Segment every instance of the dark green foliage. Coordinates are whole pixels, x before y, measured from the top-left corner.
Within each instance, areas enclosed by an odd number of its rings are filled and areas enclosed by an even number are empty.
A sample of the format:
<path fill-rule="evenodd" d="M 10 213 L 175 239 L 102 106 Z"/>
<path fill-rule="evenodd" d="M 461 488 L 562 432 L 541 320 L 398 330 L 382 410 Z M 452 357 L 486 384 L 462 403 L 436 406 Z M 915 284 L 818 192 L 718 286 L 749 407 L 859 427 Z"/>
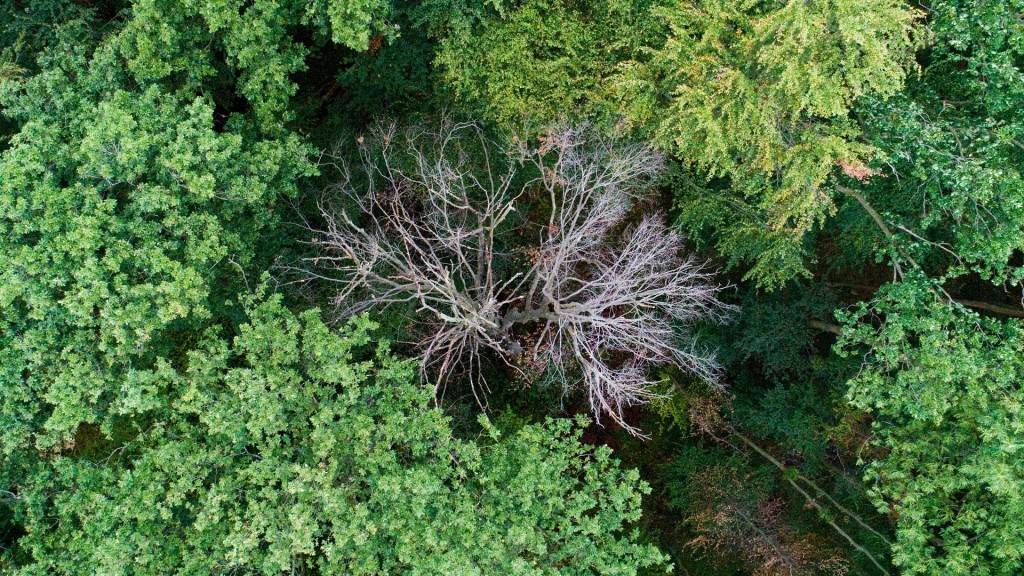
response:
<path fill-rule="evenodd" d="M 852 560 L 842 552 L 842 547 L 822 537 L 812 515 L 788 500 L 789 495 L 774 468 L 750 460 L 736 451 L 698 444 L 683 447 L 663 472 L 671 504 L 682 516 L 681 534 L 688 538 L 683 548 L 695 558 L 704 558 L 708 565 L 706 574 L 807 574 L 836 575 L 850 572 Z"/>
<path fill-rule="evenodd" d="M 662 573 L 666 567 L 648 539 L 673 553 L 677 574 L 866 573 L 1009 575 L 1024 572 L 1021 381 L 1024 249 L 1024 1 L 502 0 L 6 0 L 0 6 L 0 571 L 4 573 L 545 573 Z M 525 135 L 553 119 L 589 119 L 602 128 L 648 140 L 670 157 L 663 198 L 692 244 L 729 269 L 739 312 L 730 325 L 696 332 L 696 340 L 720 350 L 727 390 L 713 390 L 668 368 L 654 371 L 671 395 L 628 419 L 655 437 L 645 442 L 605 429 L 545 419 L 586 409 L 537 374 L 489 366 L 500 414 L 491 425 L 468 394 L 445 397 L 442 412 L 429 406 L 410 365 L 372 340 L 365 319 L 333 332 L 312 312 L 287 312 L 326 303 L 324 294 L 283 285 L 281 295 L 252 301 L 248 284 L 277 262 L 293 263 L 310 254 L 300 222 L 317 224 L 319 190 L 334 180 L 320 149 L 356 135 L 382 114 L 406 125 L 442 114 Z M 416 355 L 407 319 L 416 311 L 390 308 L 374 319 L 403 354 Z M 656 489 L 638 520 L 643 481 L 589 444 L 614 446 Z M 518 207 L 526 219 L 550 209 L 528 193 Z M 515 275 L 524 258 L 512 257 L 501 271 Z"/>
<path fill-rule="evenodd" d="M 908 82 L 907 91 L 887 102 L 868 102 L 860 112 L 868 136 L 885 158 L 878 176 L 859 186 L 864 201 L 852 204 L 876 239 L 876 253 L 894 262 L 903 281 L 882 287 L 870 301 L 841 316 L 846 322 L 841 351 L 866 361 L 863 370 L 850 382 L 849 401 L 877 418 L 873 431 L 879 456 L 869 467 L 876 503 L 897 521 L 893 561 L 907 573 L 942 574 L 1016 574 L 1022 567 L 1020 497 L 1024 475 L 1014 454 L 1020 442 L 1020 323 L 1016 318 L 983 318 L 963 306 L 1019 317 L 1021 265 L 1024 147 L 1020 145 L 1024 121 L 1019 103 L 1024 95 L 1021 2 L 940 2 L 930 4 L 929 21 L 935 43 L 922 55 L 923 75 Z"/>
<path fill-rule="evenodd" d="M 868 133 L 887 161 L 881 178 L 875 178 L 866 190 L 870 201 L 887 218 L 909 252 L 920 259 L 936 277 L 954 277 L 972 272 L 997 284 L 1021 282 L 1024 273 L 1013 256 L 1024 247 L 1024 196 L 1024 145 L 1024 112 L 1019 104 L 1024 98 L 1024 25 L 1018 17 L 1024 8 L 1022 2 L 983 2 L 975 3 L 935 2 L 931 22 L 936 42 L 924 56 L 926 66 L 921 77 L 909 83 L 905 94 L 886 103 L 872 102 L 862 110 Z"/>
<path fill-rule="evenodd" d="M 91 46 L 95 43 L 97 22 L 96 12 L 70 0 L 63 0 L 23 2 L 19 0 L 11 0 L 0 5 L 0 51 L 0 82 L 38 72 L 39 68 L 38 57 L 44 52 L 64 44 L 68 46 Z M 16 133 L 19 125 L 17 121 L 4 112 L 0 105 L 0 152 L 7 147 L 11 136 Z"/>
<path fill-rule="evenodd" d="M 800 251 L 782 250 L 816 276 L 807 282 L 819 294 L 831 293 L 832 304 L 809 307 L 789 291 L 747 298 L 733 337 L 724 339 L 737 401 L 730 421 L 785 449 L 786 457 L 820 485 L 844 486 L 856 460 L 869 464 L 867 481 L 878 509 L 894 527 L 893 562 L 905 573 L 948 574 L 1013 574 L 1022 569 L 1018 494 L 1023 477 L 1012 456 L 1019 441 L 1017 367 L 1021 265 L 1021 114 L 1022 67 L 1020 6 L 1012 2 L 933 2 L 926 13 L 931 44 L 917 56 L 922 72 L 907 77 L 905 88 L 882 99 L 877 93 L 860 96 L 835 122 L 856 122 L 852 143 L 871 147 L 861 167 L 844 160 L 832 169 L 839 217 L 821 221 L 821 230 L 801 237 Z M 732 174 L 730 182 L 680 186 L 682 217 L 699 233 L 724 235 L 718 246 L 733 263 L 751 256 L 773 262 L 768 274 L 786 270 L 786 263 L 771 259 L 773 245 L 743 235 L 727 241 L 751 211 L 734 198 L 742 187 Z M 832 325 L 827 310 L 863 299 L 871 300 L 842 315 L 846 327 Z M 744 149 L 752 170 L 763 138 L 753 136 Z M 841 332 L 843 359 L 827 352 L 832 333 Z M 718 107 L 717 97 L 707 94 L 702 102 Z M 980 318 L 963 306 L 998 316 Z M 786 205 L 771 199 L 772 209 Z"/>
<path fill-rule="evenodd" d="M 113 18 L 120 9 L 119 3 L 115 0 L 100 2 L 92 9 L 72 0 L 11 0 L 0 6 L 0 21 L 3 25 L 0 29 L 0 55 L 6 67 L 5 75 L 29 71 L 38 71 L 37 56 L 48 49 L 54 48 L 64 41 L 88 45 L 95 41 L 97 34 L 96 29 L 104 17 Z"/>

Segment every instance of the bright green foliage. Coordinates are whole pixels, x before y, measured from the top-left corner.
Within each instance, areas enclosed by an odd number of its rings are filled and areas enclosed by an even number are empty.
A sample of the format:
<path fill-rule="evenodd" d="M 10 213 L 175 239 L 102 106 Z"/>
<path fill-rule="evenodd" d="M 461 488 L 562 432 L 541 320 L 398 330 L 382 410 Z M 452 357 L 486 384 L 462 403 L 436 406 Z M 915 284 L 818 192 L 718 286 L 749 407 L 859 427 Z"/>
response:
<path fill-rule="evenodd" d="M 484 420 L 489 436 L 478 442 L 454 439 L 444 413 L 430 405 L 429 392 L 415 384 L 415 367 L 392 356 L 383 344 L 364 360 L 372 324 L 363 317 L 352 321 L 337 335 L 312 310 L 294 317 L 273 297 L 248 309 L 249 321 L 230 344 L 211 331 L 188 356 L 182 372 L 165 367 L 148 380 L 174 404 L 154 405 L 121 425 L 136 431 L 128 438 L 108 439 L 100 435 L 81 445 L 66 445 L 34 463 L 31 476 L 17 487 L 17 508 L 28 532 L 18 544 L 25 561 L 16 574 L 218 574 L 222 573 L 383 574 L 635 574 L 638 567 L 662 563 L 661 554 L 622 526 L 639 518 L 640 493 L 647 490 L 634 471 L 621 470 L 607 448 L 592 449 L 578 442 L 580 429 L 566 420 L 526 426 L 504 437 Z"/>
<path fill-rule="evenodd" d="M 280 219 L 273 209 L 279 195 L 294 195 L 298 179 L 314 172 L 306 157 L 312 150 L 283 127 L 289 118 L 288 99 L 296 89 L 289 76 L 302 68 L 308 50 L 293 38 L 300 25 L 324 26 L 317 31 L 349 46 L 365 46 L 372 30 L 371 16 L 381 16 L 385 7 L 377 3 L 234 2 L 213 4 L 173 0 L 143 0 L 133 4 L 124 23 L 110 22 L 111 33 L 94 44 L 87 28 L 75 33 L 73 21 L 53 34 L 37 33 L 38 74 L 19 69 L 0 79 L 0 107 L 20 128 L 0 160 L 0 251 L 6 262 L 0 274 L 0 365 L 7 386 L 0 391 L 4 451 L 29 442 L 50 447 L 70 435 L 81 422 L 100 422 L 165 401 L 147 381 L 158 357 L 172 355 L 219 310 L 224 296 L 238 287 L 229 272 L 252 262 L 263 232 Z M 19 37 L 47 28 L 32 20 Z M 72 8 L 54 3 L 58 15 Z"/>
<path fill-rule="evenodd" d="M 0 3 L 0 84 L 11 77 L 18 77 L 38 71 L 37 58 L 44 51 L 52 48 L 64 41 L 71 45 L 90 45 L 94 43 L 95 23 L 92 11 L 71 0 L 37 0 L 29 2 L 21 0 L 10 0 Z M 0 152 L 7 147 L 9 138 L 17 131 L 17 123 L 0 113 Z"/>
<path fill-rule="evenodd" d="M 411 368 L 382 348 L 371 352 L 364 319 L 334 334 L 311 312 L 294 317 L 276 300 L 242 306 L 247 282 L 276 260 L 304 256 L 286 220 L 317 219 L 316 199 L 298 196 L 316 170 L 313 146 L 358 133 L 373 115 L 390 114 L 401 125 L 438 110 L 489 121 L 501 130 L 535 128 L 557 117 L 584 117 L 652 141 L 670 154 L 671 178 L 663 181 L 693 242 L 735 267 L 740 317 L 716 334 L 732 404 L 691 383 L 659 406 L 678 421 L 630 454 L 662 491 L 643 524 L 681 557 L 680 574 L 783 570 L 787 554 L 807 571 L 864 573 L 949 574 L 1007 575 L 1024 573 L 1021 395 L 1024 330 L 1019 320 L 1024 238 L 1024 0 L 519 0 L 2 0 L 0 15 L 0 572 L 49 573 L 522 573 L 633 573 L 644 564 L 660 571 L 659 555 L 628 532 L 645 485 L 599 450 L 583 449 L 576 425 L 552 422 L 461 441 L 412 381 Z M 507 393 L 521 423 L 572 401 L 544 396 L 543 382 L 516 378 Z M 448 398 L 464 438 L 478 407 Z M 527 194 L 515 206 L 529 217 L 547 208 Z M 675 437 L 693 427 L 705 429 L 704 445 Z M 404 335 L 404 316 L 385 316 Z M 837 307 L 846 327 L 831 325 Z"/>
<path fill-rule="evenodd" d="M 868 102 L 860 109 L 870 140 L 886 157 L 881 175 L 858 187 L 893 234 L 888 240 L 860 205 L 851 201 L 850 210 L 860 214 L 867 232 L 876 238 L 876 250 L 904 266 L 907 281 L 884 287 L 870 303 L 843 317 L 849 324 L 843 342 L 845 353 L 868 354 L 867 369 L 851 382 L 850 400 L 876 418 L 875 435 L 882 456 L 870 466 L 877 504 L 893 511 L 897 524 L 894 561 L 910 574 L 1019 574 L 1024 564 L 1024 500 L 1024 471 L 1018 451 L 1024 437 L 1021 412 L 1022 328 L 1019 321 L 982 318 L 949 301 L 949 297 L 1011 313 L 1019 307 L 1019 283 L 1024 275 L 1018 258 L 1024 245 L 1024 145 L 1024 114 L 1019 104 L 1024 98 L 1024 25 L 1024 2 L 938 2 L 932 3 L 929 22 L 936 42 L 923 57 L 923 76 L 910 82 L 903 94 L 884 102 Z M 1011 292 L 985 287 L 988 281 Z"/>
<path fill-rule="evenodd" d="M 414 384 L 414 369 L 380 349 L 374 361 L 354 361 L 353 349 L 367 342 L 365 321 L 333 336 L 312 311 L 296 319 L 274 299 L 256 308 L 232 344 L 221 335 L 233 333 L 230 301 L 243 283 L 232 271 L 264 264 L 274 256 L 256 253 L 262 237 L 280 221 L 277 198 L 295 193 L 300 179 L 313 173 L 308 146 L 288 130 L 294 74 L 302 70 L 309 47 L 295 38 L 307 30 L 314 44 L 331 41 L 365 49 L 388 5 L 380 2 L 202 2 L 141 0 L 108 26 L 106 37 L 58 35 L 37 44 L 39 72 L 5 67 L 0 104 L 18 128 L 0 162 L 0 349 L 0 478 L 3 527 L 14 526 L 16 545 L 4 551 L 3 563 L 24 573 L 303 573 L 630 574 L 663 558 L 622 527 L 638 518 L 642 482 L 616 465 L 607 449 L 590 450 L 578 442 L 579 429 L 567 422 L 525 427 L 504 440 L 456 441 L 440 411 L 427 406 L 427 393 Z"/>
<path fill-rule="evenodd" d="M 216 88 L 228 79 L 234 80 L 237 97 L 244 98 L 264 127 L 277 126 L 289 119 L 285 109 L 296 88 L 290 76 L 303 69 L 309 49 L 294 37 L 300 26 L 310 27 L 315 40 L 322 42 L 328 38 L 333 42 L 359 50 L 366 49 L 373 32 L 384 27 L 381 21 L 388 11 L 386 0 L 259 0 L 252 2 L 233 0 L 213 3 L 194 0 L 137 0 L 132 7 L 133 16 L 115 43 L 132 75 L 142 82 L 163 80 L 190 92 Z M 218 51 L 224 54 L 223 60 L 217 59 Z"/>
<path fill-rule="evenodd" d="M 211 314 L 211 281 L 223 272 L 229 257 L 244 265 L 253 258 L 252 247 L 276 216 L 268 211 L 278 193 L 294 191 L 294 179 L 309 171 L 298 139 L 285 135 L 270 141 L 256 135 L 216 130 L 212 106 L 200 98 L 184 102 L 152 87 L 131 92 L 119 89 L 116 63 L 103 48 L 91 62 L 68 47 L 69 53 L 49 57 L 45 71 L 26 80 L 5 82 L 7 109 L 22 126 L 0 161 L 0 252 L 6 261 L 0 276 L 0 367 L 5 385 L 0 391 L 4 451 L 31 441 L 43 447 L 59 442 L 83 422 L 96 422 L 105 415 L 131 413 L 150 402 L 164 402 L 144 380 L 156 356 L 168 354 L 179 345 L 174 334 L 202 324 Z"/>
<path fill-rule="evenodd" d="M 861 110 L 871 142 L 887 157 L 883 173 L 888 178 L 874 178 L 865 191 L 871 203 L 889 219 L 907 249 L 938 276 L 953 277 L 973 272 L 997 284 L 1018 282 L 1024 278 L 1024 269 L 1012 262 L 1013 255 L 1024 248 L 1024 143 L 1024 42 L 1024 2 L 993 1 L 972 3 L 934 2 L 931 24 L 936 42 L 924 59 L 927 64 L 921 78 L 909 83 L 906 93 L 887 102 L 873 102 Z"/>
<path fill-rule="evenodd" d="M 628 112 L 633 122 L 652 125 L 657 138 L 709 177 L 728 177 L 732 189 L 715 196 L 683 195 L 680 199 L 684 220 L 720 225 L 720 248 L 735 262 L 750 260 L 756 264 L 747 276 L 765 287 L 776 287 L 792 276 L 806 275 L 802 237 L 833 210 L 831 194 L 822 187 L 838 165 L 851 174 L 863 169 L 873 150 L 858 141 L 859 128 L 847 118 L 854 102 L 867 95 L 890 95 L 899 90 L 913 60 L 915 13 L 896 0 L 767 2 L 759 0 L 692 0 L 654 10 L 654 16 L 666 20 L 669 30 L 666 42 L 652 53 L 648 63 L 632 65 L 624 80 L 635 99 Z"/>
<path fill-rule="evenodd" d="M 1020 452 L 1024 442 L 1024 394 L 1020 388 L 1024 373 L 1024 327 L 1018 322 L 987 319 L 942 300 L 926 282 L 919 278 L 888 286 L 870 303 L 843 317 L 851 326 L 840 343 L 846 354 L 861 354 L 860 345 L 871 346 L 864 369 L 851 383 L 849 397 L 853 404 L 876 415 L 875 442 L 887 452 L 869 466 L 869 475 L 875 482 L 874 495 L 881 510 L 891 509 L 897 521 L 893 561 L 909 574 L 1019 575 L 1024 557 L 1024 465 Z M 880 325 L 869 324 L 868 317 L 884 318 Z"/>
<path fill-rule="evenodd" d="M 647 3 L 628 0 L 602 0 L 586 3 L 557 0 L 532 0 L 509 6 L 499 3 L 496 10 L 474 18 L 467 15 L 454 23 L 449 14 L 436 62 L 443 70 L 444 80 L 463 104 L 505 127 L 516 127 L 525 124 L 535 127 L 565 114 L 612 117 L 619 112 L 614 100 L 614 86 L 611 79 L 619 63 L 632 57 L 655 26 L 646 13 Z"/>

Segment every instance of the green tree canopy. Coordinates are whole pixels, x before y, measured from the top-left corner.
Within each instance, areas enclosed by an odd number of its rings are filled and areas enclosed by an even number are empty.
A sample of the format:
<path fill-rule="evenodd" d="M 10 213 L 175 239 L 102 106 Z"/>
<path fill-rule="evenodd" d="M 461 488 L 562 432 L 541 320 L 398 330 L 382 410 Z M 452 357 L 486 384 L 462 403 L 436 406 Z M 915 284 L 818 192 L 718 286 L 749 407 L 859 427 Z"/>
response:
<path fill-rule="evenodd" d="M 281 196 L 295 195 L 299 179 L 316 171 L 307 158 L 312 149 L 287 128 L 289 99 L 297 89 L 291 76 L 302 69 L 309 49 L 295 38 L 302 31 L 355 48 L 365 47 L 372 32 L 380 28 L 388 6 L 377 2 L 235 2 L 211 4 L 172 0 L 137 1 L 107 23 L 103 37 L 89 29 L 90 13 L 58 2 L 46 4 L 54 14 L 81 14 L 77 21 L 53 24 L 54 34 L 36 20 L 14 19 L 37 56 L 36 65 L 10 67 L 0 80 L 0 108 L 18 127 L 0 161 L 0 250 L 6 261 L 0 276 L 0 364 L 6 385 L 0 392 L 4 451 L 32 442 L 45 447 L 66 439 L 80 422 L 95 422 L 162 401 L 140 375 L 156 368 L 156 358 L 179 354 L 194 332 L 223 312 L 221 304 L 240 284 L 229 261 L 245 270 L 257 255 L 263 235 L 281 218 L 274 205 Z"/>
<path fill-rule="evenodd" d="M 598 429 L 586 441 L 622 445 L 660 492 L 643 524 L 680 558 L 680 572 L 776 571 L 1010 575 L 1024 572 L 1024 474 L 1019 461 L 1024 255 L 1024 0 L 781 0 L 8 0 L 0 5 L 0 567 L 22 573 L 249 572 L 629 573 L 662 567 L 660 555 L 631 531 L 644 485 L 601 450 L 585 448 L 577 425 L 551 422 L 477 434 L 472 403 L 448 399 L 452 423 L 428 405 L 399 355 L 422 353 L 413 346 L 372 351 L 365 319 L 332 333 L 314 312 L 289 312 L 280 302 L 326 304 L 324 283 L 255 302 L 246 283 L 278 261 L 317 255 L 296 220 L 315 230 L 332 216 L 301 192 L 330 185 L 316 173 L 333 158 L 315 147 L 357 137 L 379 113 L 410 126 L 439 111 L 528 137 L 552 120 L 593 125 L 658 147 L 670 168 L 643 209 L 673 205 L 686 241 L 732 271 L 738 322 L 694 332 L 695 350 L 717 337 L 729 393 L 714 393 L 670 369 L 642 375 L 678 392 L 657 405 L 676 427 L 639 408 L 622 413 L 623 422 L 657 432 L 649 445 Z M 581 408 L 548 387 L 552 373 L 495 363 L 486 370 L 521 422 Z M 536 254 L 520 247 L 568 227 L 518 225 L 556 212 L 532 184 L 517 201 L 498 251 L 512 276 Z M 430 246 L 467 248 L 464 224 L 440 235 L 428 220 L 414 218 L 417 233 L 397 241 L 416 263 Z M 574 283 L 596 262 L 643 263 L 602 248 L 552 276 Z M 602 345 L 582 356 L 634 367 L 635 349 Z M 409 311 L 391 308 L 380 323 L 407 337 Z M 518 349 L 540 350 L 538 333 L 524 323 L 513 332 Z M 459 163 L 485 171 L 489 161 L 474 146 L 458 153 Z M 606 226 L 610 246 L 636 229 L 628 217 Z M 619 301 L 587 319 L 631 321 Z M 375 213 L 351 206 L 351 224 L 362 230 Z M 455 211 L 472 210 L 479 197 L 448 197 Z M 422 201 L 422 182 L 397 187 Z M 405 179 L 414 157 L 390 164 Z M 685 241 L 659 227 L 649 239 Z M 549 317 L 557 306 L 540 304 L 529 313 Z M 678 430 L 693 427 L 704 435 L 697 443 Z M 539 165 L 540 182 L 563 180 Z M 387 224 L 380 237 L 400 238 Z"/>
<path fill-rule="evenodd" d="M 842 316 L 848 325 L 840 346 L 843 354 L 867 354 L 864 370 L 850 382 L 849 400 L 875 417 L 875 442 L 884 452 L 868 467 L 878 505 L 892 510 L 897 523 L 894 561 L 909 574 L 1016 574 L 1024 562 L 1021 492 L 1024 476 L 1017 454 L 1022 441 L 1020 283 L 1024 273 L 1019 260 L 1024 241 L 1022 181 L 1024 117 L 1018 104 L 1024 96 L 1024 26 L 1019 17 L 1024 5 L 1019 2 L 960 3 L 932 2 L 929 22 L 935 42 L 922 56 L 923 72 L 902 94 L 885 102 L 866 102 L 861 111 L 869 137 L 886 160 L 875 177 L 857 186 L 849 205 L 861 221 L 860 230 L 873 235 L 875 254 L 892 262 L 902 280 L 882 287 L 870 300 Z M 983 318 L 965 306 L 996 314 Z"/>
<path fill-rule="evenodd" d="M 855 176 L 863 172 L 874 151 L 862 141 L 860 128 L 848 115 L 857 101 L 866 96 L 888 96 L 898 91 L 913 63 L 916 13 L 898 0 L 783 2 L 702 0 L 673 4 L 653 12 L 669 24 L 665 44 L 655 49 L 647 62 L 635 63 L 626 77 L 635 95 L 628 113 L 633 121 L 652 127 L 656 137 L 707 178 L 726 178 L 730 188 L 690 193 L 684 188 L 678 199 L 684 221 L 693 229 L 714 232 L 720 249 L 733 263 L 748 262 L 754 264 L 745 277 L 765 287 L 777 287 L 788 279 L 809 273 L 805 262 L 809 257 L 805 235 L 834 211 L 833 197 L 826 184 L 838 169 Z"/>
<path fill-rule="evenodd" d="M 6 111 L 22 124 L 0 160 L 0 249 L 6 263 L 0 274 L 0 360 L 6 386 L 1 390 L 5 451 L 25 442 L 52 444 L 71 433 L 79 422 L 96 422 L 103 414 L 131 412 L 146 394 L 129 375 L 151 368 L 156 356 L 170 353 L 178 344 L 174 335 L 203 324 L 214 312 L 213 280 L 223 275 L 229 257 L 244 265 L 251 261 L 260 232 L 277 218 L 269 209 L 279 194 L 293 192 L 296 178 L 311 171 L 297 137 L 268 138 L 243 130 L 217 130 L 213 105 L 199 96 L 185 101 L 152 86 L 129 91 L 118 86 L 131 83 L 117 73 L 117 60 L 104 48 L 91 60 L 79 48 L 67 47 L 67 53 L 49 55 L 46 70 L 28 79 L 4 82 Z"/>
<path fill-rule="evenodd" d="M 1024 328 L 1017 321 L 1005 322 L 981 317 L 940 297 L 917 273 L 912 280 L 887 286 L 870 302 L 843 316 L 851 326 L 840 343 L 845 354 L 862 353 L 863 345 L 870 348 L 863 371 L 850 382 L 849 400 L 856 406 L 875 414 L 876 443 L 885 448 L 885 455 L 868 466 L 875 499 L 882 511 L 891 509 L 897 520 L 893 562 L 910 574 L 1008 575 L 1018 573 L 1024 554 L 1024 524 L 1024 466 L 1019 452 L 1024 444 L 1024 396 L 1020 384 L 1024 374 Z M 883 318 L 877 326 L 869 318 Z"/>
<path fill-rule="evenodd" d="M 456 440 L 442 411 L 429 405 L 429 392 L 415 384 L 415 366 L 392 356 L 382 343 L 370 348 L 372 324 L 364 318 L 353 319 L 339 334 L 327 328 L 314 309 L 295 317 L 274 297 L 248 305 L 248 321 L 230 343 L 211 329 L 188 355 L 180 371 L 163 361 L 146 382 L 172 400 L 121 421 L 119 436 L 84 424 L 71 442 L 38 453 L 28 476 L 8 491 L 26 532 L 10 559 L 19 574 L 189 574 L 248 573 L 591 574 L 635 574 L 638 567 L 662 564 L 662 555 L 623 525 L 638 519 L 641 493 L 647 490 L 635 472 L 621 469 L 605 447 L 594 449 L 579 442 L 580 429 L 567 420 L 525 426 L 504 435 L 484 420 L 486 435 L 478 441 Z"/>
<path fill-rule="evenodd" d="M 562 115 L 589 116 L 615 121 L 621 115 L 614 78 L 619 64 L 635 56 L 657 27 L 648 13 L 649 2 L 632 0 L 603 0 L 587 3 L 558 0 L 532 0 L 515 4 L 496 2 L 489 10 L 484 6 L 464 7 L 452 16 L 448 3 L 428 2 L 422 10 L 423 19 L 440 39 L 436 63 L 442 71 L 445 87 L 451 90 L 462 105 L 507 128 L 525 125 L 536 129 Z"/>

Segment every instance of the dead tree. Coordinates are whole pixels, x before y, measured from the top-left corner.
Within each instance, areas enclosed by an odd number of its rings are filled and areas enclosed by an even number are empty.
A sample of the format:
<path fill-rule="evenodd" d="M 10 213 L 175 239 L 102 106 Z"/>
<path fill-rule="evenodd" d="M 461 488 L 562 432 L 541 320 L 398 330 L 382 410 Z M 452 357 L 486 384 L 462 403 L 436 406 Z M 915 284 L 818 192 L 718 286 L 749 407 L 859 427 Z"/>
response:
<path fill-rule="evenodd" d="M 639 200 L 662 169 L 662 156 L 647 146 L 620 142 L 584 129 L 563 126 L 549 129 L 535 146 L 514 138 L 512 150 L 499 153 L 473 124 L 445 124 L 438 132 L 384 125 L 360 140 L 360 165 L 338 162 L 342 180 L 326 195 L 320 209 L 327 226 L 317 230 L 313 241 L 320 253 L 311 260 L 315 275 L 341 284 L 335 303 L 348 313 L 400 302 L 414 302 L 429 325 L 422 343 L 422 375 L 434 381 L 438 393 L 453 374 L 467 374 L 481 403 L 488 386 L 481 376 L 482 355 L 489 352 L 513 367 L 551 367 L 564 376 L 566 386 L 578 384 L 587 392 L 596 417 L 605 414 L 635 433 L 623 418 L 623 408 L 648 401 L 656 394 L 647 373 L 652 365 L 671 363 L 713 382 L 718 370 L 712 356 L 685 337 L 685 327 L 697 321 L 721 319 L 728 309 L 716 299 L 718 291 L 708 267 L 682 252 L 683 238 L 666 226 L 660 215 L 632 217 Z M 507 239 L 523 235 L 511 225 L 526 194 L 537 198 L 532 205 L 547 203 L 547 223 L 524 223 L 529 241 L 517 243 Z M 511 267 L 519 272 L 498 273 Z"/>

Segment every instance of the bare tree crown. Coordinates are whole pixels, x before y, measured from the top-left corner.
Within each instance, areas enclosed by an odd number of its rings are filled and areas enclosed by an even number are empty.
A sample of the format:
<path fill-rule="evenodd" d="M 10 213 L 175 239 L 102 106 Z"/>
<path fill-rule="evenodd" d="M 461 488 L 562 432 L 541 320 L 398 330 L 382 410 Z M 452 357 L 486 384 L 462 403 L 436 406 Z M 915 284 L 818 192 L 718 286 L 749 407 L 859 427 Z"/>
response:
<path fill-rule="evenodd" d="M 665 225 L 660 215 L 636 216 L 634 207 L 664 166 L 660 154 L 646 146 L 621 142 L 586 129 L 563 126 L 549 128 L 534 146 L 513 137 L 512 149 L 500 152 L 475 125 L 446 123 L 436 132 L 382 125 L 360 142 L 361 163 L 338 163 L 342 178 L 320 206 L 326 224 L 313 238 L 320 254 L 311 260 L 317 276 L 341 284 L 335 303 L 348 313 L 398 302 L 415 302 L 427 325 L 422 345 L 422 371 L 440 393 L 451 375 L 467 375 L 481 404 L 488 388 L 481 371 L 484 354 L 497 357 L 513 368 L 549 368 L 562 375 L 566 386 L 579 385 L 588 395 L 596 417 L 607 415 L 636 434 L 623 417 L 624 408 L 648 401 L 656 395 L 647 373 L 654 364 L 674 364 L 713 382 L 718 370 L 713 358 L 684 333 L 694 321 L 720 320 L 728 309 L 715 298 L 719 290 L 706 266 L 683 254 L 681 237 Z M 531 222 L 516 210 L 529 204 L 531 215 L 540 206 L 547 223 Z"/>

